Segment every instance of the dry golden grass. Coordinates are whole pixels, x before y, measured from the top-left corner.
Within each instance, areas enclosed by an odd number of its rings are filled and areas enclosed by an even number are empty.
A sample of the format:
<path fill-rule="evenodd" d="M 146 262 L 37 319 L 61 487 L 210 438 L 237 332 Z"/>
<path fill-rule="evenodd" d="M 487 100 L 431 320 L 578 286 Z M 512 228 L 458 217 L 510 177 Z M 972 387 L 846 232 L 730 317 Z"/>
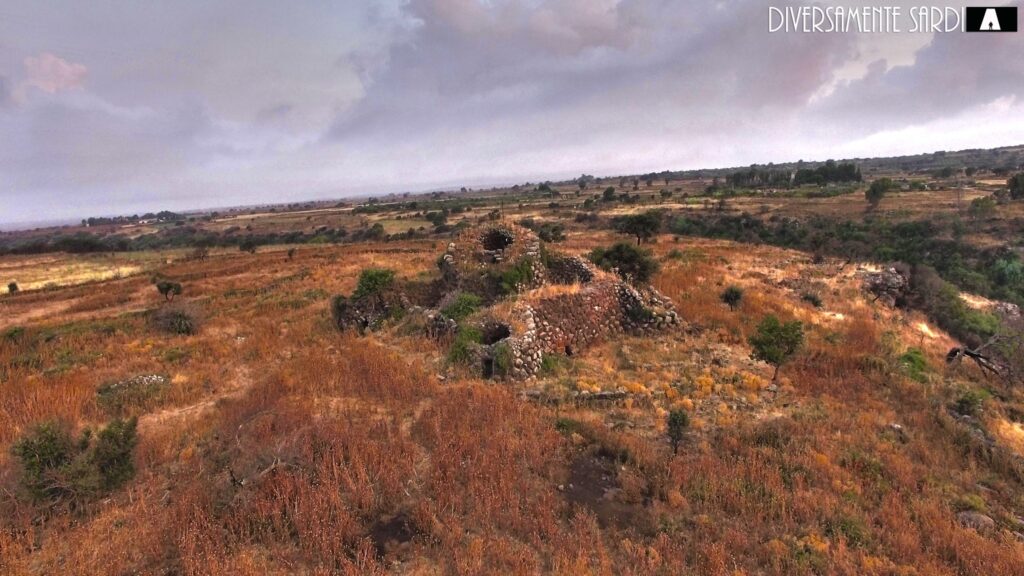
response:
<path fill-rule="evenodd" d="M 362 267 L 386 265 L 406 278 L 431 273 L 442 243 L 427 241 L 300 248 L 290 261 L 280 250 L 159 265 L 160 272 L 185 284 L 185 298 L 202 305 L 206 320 L 199 334 L 183 337 L 154 332 L 142 311 L 163 305 L 154 289 L 141 277 L 20 295 L 6 300 L 27 320 L 24 333 L 0 337 L 0 574 L 677 574 L 1020 574 L 1024 548 L 1015 535 L 1024 471 L 1019 462 L 1021 392 L 997 389 L 978 424 L 998 441 L 992 447 L 948 411 L 965 388 L 978 388 L 982 378 L 968 366 L 947 373 L 941 365 L 948 337 L 928 337 L 915 326 L 924 319 L 890 312 L 863 301 L 853 274 L 826 272 L 795 252 L 709 241 L 674 242 L 665 236 L 652 246 L 664 265 L 654 284 L 673 301 L 690 328 L 652 338 L 614 338 L 564 361 L 535 386 L 554 391 L 621 388 L 633 392 L 628 400 L 605 406 L 570 403 L 547 407 L 516 397 L 517 387 L 445 374 L 443 347 L 398 327 L 364 338 L 336 333 L 326 312 L 330 295 L 351 292 Z M 96 401 L 96 388 L 103 382 L 148 373 L 166 374 L 172 382 L 167 394 L 142 407 L 136 476 L 127 486 L 71 516 L 54 515 L 28 501 L 18 485 L 20 471 L 8 448 L 34 423 L 59 418 L 80 429 L 111 418 Z M 769 367 L 750 359 L 746 339 L 765 313 L 806 322 L 806 350 L 783 368 L 778 393 L 768 390 Z M 678 407 L 689 411 L 693 424 L 676 456 L 665 439 L 665 413 Z M 921 347 L 929 365 L 924 383 L 909 379 L 898 358 L 909 346 Z M 982 534 L 956 523 L 955 512 L 980 505 L 998 526 Z M 609 233 L 574 234 L 558 249 L 578 254 L 618 239 Z M 739 309 L 731 312 L 718 297 L 729 283 L 746 290 Z M 822 309 L 799 299 L 800 285 L 822 283 Z M 605 477 L 585 473 L 587 461 L 596 462 Z M 549 296 L 580 288 L 547 288 Z M 684 257 L 666 258 L 677 247 Z"/>

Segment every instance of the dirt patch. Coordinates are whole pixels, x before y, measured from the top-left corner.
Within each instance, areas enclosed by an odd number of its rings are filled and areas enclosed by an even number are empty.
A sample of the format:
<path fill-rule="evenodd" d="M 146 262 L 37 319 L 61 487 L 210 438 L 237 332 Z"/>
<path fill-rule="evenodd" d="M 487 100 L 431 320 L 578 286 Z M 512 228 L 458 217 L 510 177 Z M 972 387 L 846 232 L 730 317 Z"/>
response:
<path fill-rule="evenodd" d="M 602 528 L 635 529 L 643 533 L 652 533 L 655 529 L 643 505 L 625 503 L 619 500 L 621 488 L 617 479 L 617 470 L 615 462 L 607 458 L 587 452 L 580 452 L 570 463 L 569 481 L 564 490 L 566 499 L 573 505 L 584 507 L 593 512 Z"/>
<path fill-rule="evenodd" d="M 406 513 L 402 512 L 387 520 L 379 520 L 370 528 L 369 536 L 379 557 L 384 557 L 388 554 L 401 550 L 405 544 L 409 543 L 419 532 L 415 529 L 410 518 Z"/>

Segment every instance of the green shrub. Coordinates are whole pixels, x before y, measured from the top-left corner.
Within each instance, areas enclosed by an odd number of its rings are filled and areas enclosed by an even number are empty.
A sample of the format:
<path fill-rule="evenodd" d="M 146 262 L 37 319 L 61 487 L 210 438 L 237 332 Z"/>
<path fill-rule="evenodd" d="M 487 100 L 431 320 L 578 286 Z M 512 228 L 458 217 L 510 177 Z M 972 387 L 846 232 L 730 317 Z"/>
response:
<path fill-rule="evenodd" d="M 848 545 L 852 547 L 861 547 L 869 543 L 870 535 L 869 530 L 864 521 L 859 518 L 851 516 L 841 516 L 828 522 L 826 528 L 826 532 L 831 538 L 843 537 Z"/>
<path fill-rule="evenodd" d="M 19 291 L 19 287 L 17 283 L 15 282 L 10 282 L 8 285 L 8 292 L 13 294 Z"/>
<path fill-rule="evenodd" d="M 968 390 L 959 397 L 954 405 L 954 410 L 961 415 L 970 416 L 974 416 L 979 413 L 989 395 L 986 391 Z"/>
<path fill-rule="evenodd" d="M 928 367 L 926 359 L 923 353 L 920 349 L 912 347 L 902 354 L 899 359 L 901 364 L 909 377 L 918 382 L 924 382 L 927 378 L 926 374 Z"/>
<path fill-rule="evenodd" d="M 609 248 L 595 248 L 589 255 L 589 259 L 603 269 L 610 270 L 615 269 L 622 278 L 644 283 L 648 282 L 659 269 L 659 265 L 654 259 L 649 250 L 636 247 L 629 243 L 621 242 Z"/>
<path fill-rule="evenodd" d="M 802 323 L 798 321 L 782 323 L 773 315 L 767 315 L 757 327 L 756 333 L 750 336 L 748 340 L 752 348 L 752 357 L 757 360 L 761 360 L 775 367 L 772 379 L 774 383 L 777 379 L 779 368 L 802 347 L 804 338 Z"/>
<path fill-rule="evenodd" d="M 729 285 L 720 295 L 720 300 L 729 306 L 730 310 L 735 310 L 741 301 L 743 296 L 743 290 L 737 286 L 733 285 Z"/>
<path fill-rule="evenodd" d="M 477 295 L 470 293 L 460 293 L 451 304 L 444 307 L 440 312 L 446 317 L 458 321 L 463 320 L 478 310 L 482 303 L 482 299 Z"/>
<path fill-rule="evenodd" d="M 380 293 L 393 285 L 395 278 L 395 272 L 389 269 L 375 268 L 370 268 L 362 270 L 355 290 L 352 294 L 352 299 L 359 299 Z"/>
<path fill-rule="evenodd" d="M 500 342 L 494 346 L 493 352 L 494 370 L 495 374 L 499 376 L 507 375 L 511 372 L 513 359 L 511 350 L 506 342 Z"/>
<path fill-rule="evenodd" d="M 152 322 L 155 328 L 166 333 L 178 335 L 192 335 L 198 332 L 200 324 L 200 318 L 199 313 L 195 306 L 187 304 L 178 304 L 163 307 L 153 312 L 152 317 Z"/>
<path fill-rule="evenodd" d="M 559 369 L 563 362 L 563 357 L 551 354 L 547 354 L 542 357 L 540 371 L 544 374 L 548 375 L 553 374 Z"/>
<path fill-rule="evenodd" d="M 159 293 L 168 301 L 173 300 L 174 296 L 182 294 L 182 287 L 180 283 L 168 281 L 159 281 L 155 284 Z"/>
<path fill-rule="evenodd" d="M 461 326 L 458 331 L 454 340 L 448 352 L 448 362 L 455 364 L 466 364 L 471 360 L 473 347 L 482 341 L 482 333 L 478 328 L 471 326 Z"/>
<path fill-rule="evenodd" d="M 25 328 L 21 326 L 14 326 L 7 329 L 3 332 L 3 338 L 7 340 L 12 342 L 20 340 L 25 333 Z"/>
<path fill-rule="evenodd" d="M 1024 173 L 1018 173 L 1007 180 L 1007 186 L 1010 197 L 1015 200 L 1024 199 Z"/>
<path fill-rule="evenodd" d="M 136 419 L 126 420 L 114 419 L 95 436 L 89 429 L 84 430 L 78 440 L 73 440 L 68 426 L 55 421 L 38 424 L 12 446 L 12 453 L 19 461 L 22 473 L 21 482 L 28 494 L 35 502 L 52 505 L 63 503 L 73 507 L 117 489 L 134 475 L 132 453 L 137 443 Z"/>
<path fill-rule="evenodd" d="M 667 428 L 670 441 L 672 445 L 673 453 L 678 452 L 678 446 L 685 434 L 686 430 L 689 426 L 690 420 L 688 413 L 682 409 L 676 409 L 669 412 L 667 419 Z"/>
<path fill-rule="evenodd" d="M 894 185 L 893 181 L 889 178 L 881 178 L 872 182 L 868 189 L 865 191 L 865 196 L 872 208 L 876 208 L 886 194 Z"/>
<path fill-rule="evenodd" d="M 498 272 L 491 272 L 491 278 L 496 281 L 499 292 L 504 295 L 509 295 L 518 292 L 521 287 L 528 286 L 532 283 L 534 276 L 534 261 L 528 257 L 517 262 L 509 268 Z"/>

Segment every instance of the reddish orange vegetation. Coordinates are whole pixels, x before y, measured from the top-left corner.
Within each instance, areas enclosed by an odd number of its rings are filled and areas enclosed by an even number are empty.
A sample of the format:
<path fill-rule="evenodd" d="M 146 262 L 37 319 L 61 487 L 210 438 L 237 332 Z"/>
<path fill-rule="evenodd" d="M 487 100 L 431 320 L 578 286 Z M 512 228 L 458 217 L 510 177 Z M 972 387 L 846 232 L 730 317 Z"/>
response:
<path fill-rule="evenodd" d="M 37 305 L 74 304 L 28 324 L 23 335 L 0 338 L 0 574 L 686 574 L 1021 574 L 1024 558 L 1018 515 L 1024 513 L 1019 437 L 1008 418 L 1023 406 L 1017 391 L 999 389 L 979 419 L 999 440 L 990 444 L 947 410 L 966 386 L 979 387 L 980 376 L 967 368 L 945 373 L 941 360 L 948 339 L 926 339 L 914 326 L 921 318 L 904 318 L 864 301 L 851 274 L 817 268 L 799 253 L 707 241 L 682 244 L 663 238 L 653 247 L 664 265 L 655 286 L 674 301 L 689 330 L 656 339 L 622 338 L 587 351 L 536 385 L 554 391 L 566 386 L 637 387 L 628 401 L 610 406 L 542 405 L 518 397 L 516 388 L 446 372 L 442 349 L 400 324 L 368 338 L 339 334 L 329 325 L 327 296 L 350 291 L 364 266 L 390 266 L 407 278 L 430 272 L 441 246 L 428 241 L 300 249 L 292 261 L 277 252 L 168 264 L 159 271 L 185 285 L 185 298 L 201 306 L 206 322 L 194 337 L 156 333 L 138 309 L 161 306 L 159 294 L 139 278 L 11 297 L 6 304 L 21 314 Z M 32 505 L 19 488 L 20 468 L 8 449 L 32 424 L 57 417 L 79 428 L 99 425 L 111 418 L 96 401 L 97 385 L 143 373 L 166 373 L 172 383 L 168 393 L 141 409 L 135 476 L 124 488 L 71 514 Z M 784 368 L 779 392 L 767 391 L 769 368 L 750 360 L 746 339 L 767 312 L 806 322 L 807 349 Z M 679 406 L 690 411 L 694 423 L 675 456 L 664 434 L 664 413 Z M 922 382 L 909 377 L 898 360 L 908 345 L 921 347 L 930 367 Z M 984 534 L 958 524 L 957 511 L 979 508 L 997 522 Z M 610 240 L 608 235 L 574 235 L 562 249 L 578 253 Z M 795 281 L 821 285 L 822 309 L 801 302 Z M 746 290 L 738 310 L 732 313 L 718 298 L 729 283 Z"/>

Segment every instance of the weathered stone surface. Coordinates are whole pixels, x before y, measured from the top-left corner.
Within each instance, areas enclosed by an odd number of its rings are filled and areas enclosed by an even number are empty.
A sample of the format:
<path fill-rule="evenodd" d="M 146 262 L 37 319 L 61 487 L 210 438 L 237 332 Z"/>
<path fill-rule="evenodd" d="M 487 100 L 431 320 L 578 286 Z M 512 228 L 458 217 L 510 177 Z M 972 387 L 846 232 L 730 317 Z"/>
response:
<path fill-rule="evenodd" d="M 965 527 L 972 528 L 979 532 L 986 532 L 995 529 L 995 523 L 992 518 L 982 513 L 974 511 L 961 511 L 956 516 L 958 522 Z"/>
<path fill-rule="evenodd" d="M 890 266 L 876 273 L 867 274 L 864 281 L 865 289 L 876 297 L 875 299 L 890 307 L 896 306 L 900 302 L 910 293 L 910 276 L 908 271 L 901 270 L 894 266 Z"/>

